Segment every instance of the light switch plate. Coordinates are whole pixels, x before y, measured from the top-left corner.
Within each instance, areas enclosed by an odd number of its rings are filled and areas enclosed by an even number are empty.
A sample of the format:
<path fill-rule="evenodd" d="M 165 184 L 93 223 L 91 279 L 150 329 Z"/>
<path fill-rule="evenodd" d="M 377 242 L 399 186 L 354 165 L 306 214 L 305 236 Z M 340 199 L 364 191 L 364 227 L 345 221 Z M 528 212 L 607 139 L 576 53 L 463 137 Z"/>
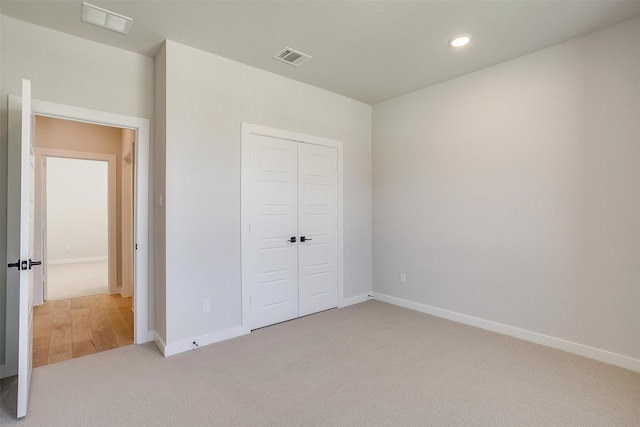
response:
<path fill-rule="evenodd" d="M 202 302 L 202 313 L 206 313 L 211 312 L 211 299 L 203 299 Z"/>

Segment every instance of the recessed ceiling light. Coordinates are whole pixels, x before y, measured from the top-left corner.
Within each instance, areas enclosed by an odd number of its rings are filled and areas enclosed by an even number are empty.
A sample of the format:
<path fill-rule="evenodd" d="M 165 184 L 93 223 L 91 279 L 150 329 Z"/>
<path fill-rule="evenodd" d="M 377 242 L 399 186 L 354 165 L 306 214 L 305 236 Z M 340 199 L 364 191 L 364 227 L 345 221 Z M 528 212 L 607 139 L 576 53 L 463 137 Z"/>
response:
<path fill-rule="evenodd" d="M 124 34 L 128 34 L 130 28 L 132 23 L 132 18 L 127 17 L 87 3 L 83 2 L 82 13 L 82 21 L 91 24 Z"/>
<path fill-rule="evenodd" d="M 460 47 L 464 46 L 469 43 L 471 39 L 471 35 L 469 34 L 461 34 L 454 37 L 449 40 L 449 45 L 453 47 Z"/>

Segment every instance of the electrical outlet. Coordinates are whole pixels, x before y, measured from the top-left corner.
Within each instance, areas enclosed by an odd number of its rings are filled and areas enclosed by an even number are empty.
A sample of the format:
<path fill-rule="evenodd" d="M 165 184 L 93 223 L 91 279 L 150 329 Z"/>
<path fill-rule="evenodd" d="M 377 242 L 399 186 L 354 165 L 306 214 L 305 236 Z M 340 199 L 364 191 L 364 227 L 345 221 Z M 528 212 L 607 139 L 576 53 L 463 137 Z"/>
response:
<path fill-rule="evenodd" d="M 400 273 L 399 282 L 402 284 L 406 284 L 406 273 Z"/>
<path fill-rule="evenodd" d="M 211 312 L 211 299 L 203 299 L 202 302 L 202 313 L 206 313 Z"/>

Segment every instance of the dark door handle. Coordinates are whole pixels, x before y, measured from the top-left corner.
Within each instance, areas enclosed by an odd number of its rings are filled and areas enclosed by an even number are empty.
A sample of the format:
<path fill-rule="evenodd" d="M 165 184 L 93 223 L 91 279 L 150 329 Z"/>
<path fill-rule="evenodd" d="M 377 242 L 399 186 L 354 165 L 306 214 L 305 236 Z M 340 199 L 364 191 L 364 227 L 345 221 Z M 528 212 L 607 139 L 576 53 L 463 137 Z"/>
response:
<path fill-rule="evenodd" d="M 32 267 L 32 266 L 36 265 L 40 265 L 43 263 L 40 261 L 32 261 L 30 258 L 29 260 L 29 267 L 27 268 L 31 269 Z"/>
<path fill-rule="evenodd" d="M 301 242 L 309 241 L 313 240 L 310 238 L 306 238 L 305 236 L 301 236 L 300 238 Z"/>
<path fill-rule="evenodd" d="M 298 240 L 297 239 L 295 236 L 293 236 L 289 239 L 291 240 L 288 240 L 289 242 L 294 243 Z"/>
<path fill-rule="evenodd" d="M 6 265 L 10 268 L 14 267 L 22 271 L 22 270 L 26 270 L 31 267 L 28 267 L 28 262 L 25 260 L 21 261 L 20 259 L 15 263 L 10 263 Z"/>

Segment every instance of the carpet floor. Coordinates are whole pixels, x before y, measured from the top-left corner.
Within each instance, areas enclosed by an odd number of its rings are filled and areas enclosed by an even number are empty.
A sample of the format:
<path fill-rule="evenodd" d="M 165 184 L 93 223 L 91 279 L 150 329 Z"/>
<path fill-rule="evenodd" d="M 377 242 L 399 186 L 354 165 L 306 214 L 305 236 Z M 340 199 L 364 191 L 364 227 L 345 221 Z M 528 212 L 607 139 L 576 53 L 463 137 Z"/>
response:
<path fill-rule="evenodd" d="M 57 300 L 102 294 L 108 293 L 108 265 L 107 261 L 97 261 L 93 262 L 87 262 L 64 264 L 49 264 L 47 267 L 47 300 Z"/>
<path fill-rule="evenodd" d="M 370 301 L 341 309 L 335 309 L 254 331 L 250 334 L 164 359 L 153 344 L 133 345 L 34 369 L 28 414 L 22 421 L 13 420 L 15 379 L 6 379 L 1 382 L 2 423 L 26 426 L 412 426 L 638 426 L 640 422 L 640 373 L 377 301 Z"/>

